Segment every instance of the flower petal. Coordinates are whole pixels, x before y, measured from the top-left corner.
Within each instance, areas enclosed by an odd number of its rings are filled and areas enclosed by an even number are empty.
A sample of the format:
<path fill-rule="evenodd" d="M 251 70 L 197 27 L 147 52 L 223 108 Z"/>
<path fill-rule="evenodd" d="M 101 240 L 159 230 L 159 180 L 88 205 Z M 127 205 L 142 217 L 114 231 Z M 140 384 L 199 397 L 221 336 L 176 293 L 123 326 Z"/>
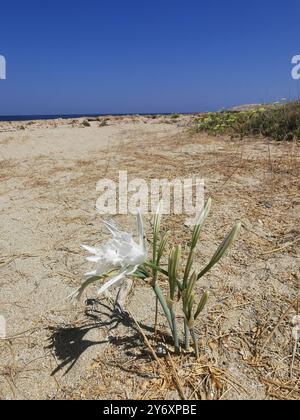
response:
<path fill-rule="evenodd" d="M 88 272 L 83 275 L 86 277 L 91 277 L 96 276 L 97 272 L 97 270 L 93 270 L 93 271 Z"/>
<path fill-rule="evenodd" d="M 98 254 L 99 250 L 98 248 L 92 247 L 82 244 L 81 247 L 86 250 L 92 254 L 96 254 L 94 255 Z"/>
<path fill-rule="evenodd" d="M 123 270 L 119 272 L 119 274 L 112 278 L 101 287 L 98 291 L 98 295 L 102 294 L 104 292 L 110 287 L 114 285 L 117 285 L 121 280 L 122 282 L 123 278 L 135 272 L 137 268 L 137 266 L 133 267 L 127 267 Z"/>
<path fill-rule="evenodd" d="M 103 257 L 102 256 L 94 255 L 92 256 L 90 256 L 86 258 L 87 261 L 92 262 L 97 262 L 103 259 Z"/>
<path fill-rule="evenodd" d="M 140 209 L 138 209 L 136 219 L 137 217 L 137 225 L 139 236 L 139 241 L 141 248 L 142 246 L 145 253 L 146 251 L 146 241 L 144 231 L 144 229 L 142 217 Z"/>
<path fill-rule="evenodd" d="M 132 241 L 132 235 L 129 233 L 122 231 L 112 223 L 104 221 L 104 224 L 109 231 L 115 240 L 116 239 L 121 240 L 121 241 L 128 242 Z"/>

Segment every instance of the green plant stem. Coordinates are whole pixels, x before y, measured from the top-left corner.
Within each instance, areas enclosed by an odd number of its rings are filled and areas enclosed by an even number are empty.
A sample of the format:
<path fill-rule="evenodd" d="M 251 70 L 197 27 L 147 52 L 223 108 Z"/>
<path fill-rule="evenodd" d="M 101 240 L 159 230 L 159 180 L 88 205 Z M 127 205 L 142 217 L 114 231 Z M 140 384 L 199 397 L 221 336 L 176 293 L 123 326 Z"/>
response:
<path fill-rule="evenodd" d="M 189 352 L 190 350 L 190 332 L 188 326 L 186 318 L 184 321 L 184 327 L 185 343 L 185 350 Z"/>
<path fill-rule="evenodd" d="M 154 325 L 154 334 L 155 336 L 157 332 L 158 316 L 158 298 L 156 294 L 155 310 Z M 157 269 L 153 268 L 153 277 L 152 284 L 155 285 L 156 285 L 157 281 L 157 276 L 158 274 Z"/>
<path fill-rule="evenodd" d="M 175 353 L 178 354 L 180 353 L 179 339 L 176 320 L 175 314 L 172 308 L 170 308 L 171 317 L 172 321 L 173 335 L 174 343 Z"/>
<path fill-rule="evenodd" d="M 161 306 L 169 324 L 169 326 L 171 330 L 173 338 L 174 338 L 173 328 L 173 324 L 171 314 L 167 304 L 161 290 L 157 284 L 156 283 L 151 285 L 157 298 Z"/>
<path fill-rule="evenodd" d="M 196 359 L 200 358 L 199 357 L 199 348 L 197 339 L 193 326 L 191 329 L 190 327 L 190 332 L 193 340 L 195 352 Z"/>
<path fill-rule="evenodd" d="M 168 276 L 168 272 L 167 271 L 162 269 L 151 262 L 150 261 L 146 261 L 144 264 L 144 265 L 149 267 L 153 269 L 154 268 L 159 272 L 167 276 Z"/>
<path fill-rule="evenodd" d="M 154 334 L 155 336 L 157 332 L 158 318 L 158 305 L 159 301 L 157 295 L 156 296 L 155 311 L 154 329 Z"/>

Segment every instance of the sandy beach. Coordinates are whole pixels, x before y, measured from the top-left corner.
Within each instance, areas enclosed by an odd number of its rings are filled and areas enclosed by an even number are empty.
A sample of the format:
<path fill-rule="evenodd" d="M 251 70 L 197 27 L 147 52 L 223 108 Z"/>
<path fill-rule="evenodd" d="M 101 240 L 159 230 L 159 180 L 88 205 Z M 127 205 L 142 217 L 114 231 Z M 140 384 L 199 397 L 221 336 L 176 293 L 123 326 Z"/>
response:
<path fill-rule="evenodd" d="M 299 292 L 299 225 L 300 206 L 299 183 L 299 144 L 251 138 L 240 140 L 194 133 L 191 129 L 194 116 L 163 116 L 102 117 L 89 119 L 0 123 L 0 313 L 7 321 L 7 339 L 0 341 L 0 399 L 113 398 L 178 398 L 182 391 L 172 375 L 163 381 L 153 370 L 153 364 L 134 321 L 112 312 L 110 299 L 95 300 L 94 287 L 90 288 L 77 306 L 71 304 L 66 297 L 81 283 L 83 274 L 89 266 L 79 244 L 95 245 L 107 237 L 95 208 L 97 181 L 105 177 L 117 179 L 119 170 L 127 170 L 130 176 L 149 180 L 155 177 L 172 179 L 194 175 L 205 179 L 206 195 L 212 197 L 213 209 L 202 235 L 197 255 L 199 266 L 207 261 L 224 235 L 235 222 L 242 220 L 241 236 L 229 254 L 199 285 L 199 290 L 205 287 L 211 292 L 208 307 L 198 326 L 202 352 L 202 370 L 188 369 L 195 391 L 188 383 L 184 357 L 176 367 L 186 397 L 200 396 L 213 399 L 226 389 L 225 399 L 259 399 L 294 392 L 293 397 L 300 397 L 299 387 L 295 386 L 300 366 L 292 364 L 294 344 L 292 335 L 293 301 Z M 149 304 L 153 297 L 148 285 L 138 282 L 128 283 L 124 293 L 124 306 L 147 334 L 153 325 L 153 312 Z M 189 228 L 182 229 L 183 217 L 170 215 L 163 223 L 173 230 L 173 240 L 189 241 Z M 115 220 L 128 226 L 131 222 L 128 216 L 117 216 Z M 201 388 L 199 384 L 203 378 L 207 378 L 207 388 Z M 145 218 L 146 229 L 151 231 L 150 218 Z"/>

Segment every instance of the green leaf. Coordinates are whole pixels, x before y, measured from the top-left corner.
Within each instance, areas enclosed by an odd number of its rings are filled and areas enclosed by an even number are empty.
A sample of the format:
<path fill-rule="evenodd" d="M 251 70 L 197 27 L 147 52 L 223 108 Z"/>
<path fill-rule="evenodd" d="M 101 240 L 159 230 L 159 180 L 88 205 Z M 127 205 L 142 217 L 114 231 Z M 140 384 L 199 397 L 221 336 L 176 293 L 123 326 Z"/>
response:
<path fill-rule="evenodd" d="M 197 244 L 201 230 L 210 212 L 211 206 L 211 198 L 209 198 L 206 203 L 206 204 L 197 221 L 193 231 L 191 249 L 195 248 Z"/>
<path fill-rule="evenodd" d="M 204 292 L 204 293 L 199 304 L 197 308 L 197 310 L 194 316 L 195 321 L 203 310 L 208 300 L 209 295 L 208 292 Z"/>
<path fill-rule="evenodd" d="M 144 262 L 144 265 L 149 267 L 153 269 L 155 269 L 159 272 L 165 275 L 165 276 L 169 276 L 168 271 L 165 270 L 161 268 L 149 261 L 145 261 L 147 262 Z"/>
<path fill-rule="evenodd" d="M 192 316 L 192 311 L 195 300 L 195 298 L 194 294 L 191 294 L 191 295 L 188 302 L 188 309 L 189 321 L 193 321 Z"/>
<path fill-rule="evenodd" d="M 187 286 L 186 294 L 188 298 L 189 298 L 189 297 L 193 291 L 197 278 L 196 274 L 197 273 L 193 272 L 192 276 L 191 276 Z"/>
<path fill-rule="evenodd" d="M 180 261 L 181 253 L 181 249 L 180 245 L 176 245 L 178 246 L 173 247 L 171 251 L 169 256 L 168 269 L 169 277 L 170 295 L 170 299 L 174 301 L 174 296 L 176 291 L 177 281 L 177 277 Z"/>
<path fill-rule="evenodd" d="M 173 325 L 170 310 L 165 299 L 161 290 L 157 284 L 154 284 L 152 287 L 161 305 L 165 315 L 167 319 L 171 330 L 173 335 Z"/>
<path fill-rule="evenodd" d="M 189 254 L 185 269 L 183 280 L 184 285 L 185 287 L 188 279 L 188 277 L 190 272 L 192 268 L 194 260 L 195 248 L 191 248 Z"/>
<path fill-rule="evenodd" d="M 186 287 L 186 283 L 190 273 L 193 264 L 194 258 L 195 249 L 197 245 L 199 238 L 201 230 L 209 214 L 211 207 L 211 198 L 209 198 L 206 203 L 206 204 L 197 221 L 193 231 L 190 250 L 187 262 L 185 269 L 183 280 L 183 284 L 185 288 Z"/>
<path fill-rule="evenodd" d="M 154 218 L 153 233 L 153 262 L 154 264 L 156 260 L 157 250 L 157 244 L 159 239 L 160 233 L 161 215 L 161 211 L 160 213 L 162 202 L 160 201 Z"/>
<path fill-rule="evenodd" d="M 133 277 L 140 278 L 138 279 L 143 279 L 143 280 L 149 277 L 149 274 L 144 272 L 145 271 L 139 270 L 138 270 L 131 276 Z"/>
<path fill-rule="evenodd" d="M 181 247 L 182 246 L 178 245 L 175 247 L 174 262 L 174 270 L 173 275 L 176 280 L 177 277 L 180 263 L 181 253 Z"/>
<path fill-rule="evenodd" d="M 94 276 L 87 279 L 84 282 L 70 297 L 75 297 L 79 301 L 82 295 L 82 294 L 87 287 L 93 283 L 107 277 L 107 275 L 103 276 Z"/>
<path fill-rule="evenodd" d="M 162 238 L 159 245 L 157 255 L 156 265 L 159 265 L 159 263 L 164 252 L 166 247 L 166 245 L 170 235 L 170 233 L 169 231 L 165 233 Z"/>
<path fill-rule="evenodd" d="M 223 256 L 229 247 L 233 242 L 236 238 L 239 232 L 241 227 L 241 223 L 237 223 L 225 238 L 221 244 L 218 248 L 208 265 L 198 274 L 197 279 L 199 279 L 211 269 Z"/>

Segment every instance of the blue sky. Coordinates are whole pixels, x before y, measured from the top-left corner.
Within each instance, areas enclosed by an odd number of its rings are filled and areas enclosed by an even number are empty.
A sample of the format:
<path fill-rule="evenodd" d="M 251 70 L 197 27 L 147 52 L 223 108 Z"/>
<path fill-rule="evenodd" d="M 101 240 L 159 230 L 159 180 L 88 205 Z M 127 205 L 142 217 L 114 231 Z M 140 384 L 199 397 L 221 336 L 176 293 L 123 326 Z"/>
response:
<path fill-rule="evenodd" d="M 300 91 L 300 82 L 291 78 L 291 57 L 300 53 L 300 0 L 279 1 L 259 1 L 243 2 L 234 0 L 206 2 L 202 1 L 153 0 L 149 2 L 139 0 L 83 1 L 9 1 L 0 3 L 0 54 L 7 58 L 7 80 L 0 80 L 0 115 L 21 114 L 131 113 L 188 112 L 214 110 L 243 103 L 274 101 L 283 97 L 296 97 Z"/>

